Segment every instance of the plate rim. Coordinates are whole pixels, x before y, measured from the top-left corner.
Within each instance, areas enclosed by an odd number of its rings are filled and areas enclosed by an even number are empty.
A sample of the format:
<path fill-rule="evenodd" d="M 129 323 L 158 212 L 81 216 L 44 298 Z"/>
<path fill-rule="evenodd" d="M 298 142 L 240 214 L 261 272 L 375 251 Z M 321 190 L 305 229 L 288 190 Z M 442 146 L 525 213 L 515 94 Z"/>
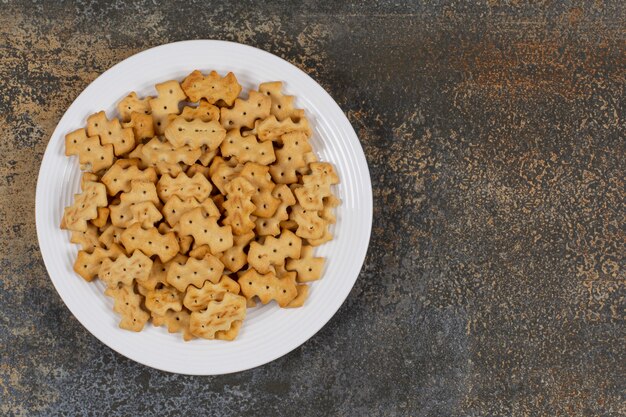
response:
<path fill-rule="evenodd" d="M 373 193 L 369 168 L 363 147 L 355 130 L 343 110 L 327 91 L 310 75 L 290 62 L 267 51 L 249 45 L 223 40 L 197 39 L 179 41 L 158 45 L 133 54 L 116 63 L 87 84 L 70 104 L 58 121 L 48 140 L 40 165 L 37 180 L 35 200 L 35 214 L 37 237 L 40 254 L 46 268 L 46 272 L 62 302 L 76 320 L 94 337 L 110 349 L 128 359 L 148 367 L 175 374 L 204 376 L 209 375 L 224 375 L 256 368 L 262 366 L 290 353 L 305 343 L 318 333 L 337 313 L 344 304 L 360 275 L 368 252 L 373 222 Z M 144 54 L 153 53 L 161 49 L 170 48 L 183 45 L 201 48 L 213 45 L 225 45 L 249 51 L 254 54 L 266 55 L 271 59 L 278 59 L 288 66 L 311 80 L 334 106 L 333 113 L 341 114 L 356 139 L 355 148 L 357 157 L 362 157 L 364 162 L 362 175 L 358 180 L 363 182 L 364 188 L 368 192 L 361 208 L 367 215 L 367 228 L 366 232 L 367 240 L 362 256 L 358 259 L 358 272 L 347 292 L 335 310 L 326 319 L 315 322 L 302 340 L 286 351 L 277 350 L 275 354 L 266 355 L 264 359 L 253 365 L 234 366 L 229 371 L 212 373 L 204 371 L 195 372 L 179 371 L 167 367 L 168 362 L 155 364 L 142 358 L 132 357 L 121 351 L 92 331 L 89 327 L 65 300 L 51 273 L 50 261 L 44 253 L 43 248 L 42 234 L 45 226 L 42 206 L 43 204 L 42 179 L 45 174 L 43 170 L 46 158 L 52 148 L 53 138 L 60 134 L 60 129 L 63 121 L 75 104 L 97 80 L 113 72 L 120 66 L 128 61 L 138 59 Z"/>

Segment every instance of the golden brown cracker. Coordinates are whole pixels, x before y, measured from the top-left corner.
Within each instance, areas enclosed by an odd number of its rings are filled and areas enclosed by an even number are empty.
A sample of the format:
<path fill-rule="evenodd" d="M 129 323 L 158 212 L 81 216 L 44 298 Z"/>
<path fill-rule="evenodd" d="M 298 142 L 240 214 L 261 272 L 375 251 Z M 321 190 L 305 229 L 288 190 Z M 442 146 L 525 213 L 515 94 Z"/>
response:
<path fill-rule="evenodd" d="M 103 184 L 95 182 L 87 182 L 81 194 L 75 194 L 73 204 L 65 208 L 63 218 L 64 227 L 68 230 L 75 231 L 86 231 L 88 226 L 88 221 L 98 218 L 98 208 L 107 206 L 108 202 L 106 195 L 106 189 Z"/>
<path fill-rule="evenodd" d="M 263 141 L 272 140 L 278 140 L 281 136 L 293 132 L 303 132 L 307 137 L 311 137 L 311 130 L 308 121 L 305 117 L 301 117 L 299 121 L 295 122 L 288 118 L 281 121 L 279 121 L 273 115 L 263 120 L 255 122 L 255 129 L 254 129 L 259 140 Z"/>
<path fill-rule="evenodd" d="M 145 281 L 149 276 L 153 261 L 146 256 L 139 250 L 135 250 L 130 258 L 122 254 L 114 260 L 108 258 L 104 259 L 98 271 L 98 277 L 107 284 L 108 288 L 114 288 L 121 284 L 127 286 L 132 285 L 135 279 Z"/>
<path fill-rule="evenodd" d="M 164 132 L 166 139 L 175 147 L 188 146 L 193 149 L 198 149 L 205 146 L 208 150 L 214 150 L 218 148 L 226 136 L 226 130 L 216 121 L 205 122 L 199 119 L 189 121 L 180 116 L 171 120 Z"/>
<path fill-rule="evenodd" d="M 148 310 L 156 315 L 161 316 L 165 315 L 169 311 L 178 312 L 182 310 L 182 304 L 183 294 L 178 291 L 174 288 L 169 286 L 164 286 L 161 288 L 155 288 L 154 290 L 148 291 L 145 297 L 145 305 Z"/>
<path fill-rule="evenodd" d="M 97 227 L 97 228 L 104 227 L 108 221 L 110 210 L 108 207 L 98 207 L 97 210 L 97 216 L 96 218 L 91 220 L 91 224 Z"/>
<path fill-rule="evenodd" d="M 252 201 L 256 207 L 253 213 L 255 216 L 268 218 L 273 215 L 280 204 L 281 200 L 271 195 L 275 186 L 268 172 L 269 167 L 251 162 L 247 162 L 239 175 L 244 178 L 256 188 L 256 192 L 252 197 Z"/>
<path fill-rule="evenodd" d="M 289 303 L 286 307 L 289 308 L 295 308 L 302 307 L 306 301 L 308 297 L 309 291 L 309 285 L 296 285 L 297 293 L 296 297 L 291 301 Z"/>
<path fill-rule="evenodd" d="M 151 115 L 137 112 L 133 112 L 130 116 L 130 121 L 121 124 L 125 128 L 131 128 L 133 132 L 136 142 L 138 143 L 142 140 L 151 138 L 155 136 L 155 132 L 153 119 Z"/>
<path fill-rule="evenodd" d="M 174 178 L 166 174 L 161 176 L 157 184 L 157 192 L 161 200 L 165 202 L 174 195 L 176 195 L 182 199 L 187 199 L 192 197 L 200 201 L 202 201 L 209 197 L 209 195 L 212 189 L 212 185 L 204 175 L 197 173 L 190 178 L 183 172 Z"/>
<path fill-rule="evenodd" d="M 265 95 L 253 90 L 249 92 L 249 96 L 247 100 L 239 98 L 236 99 L 232 108 L 222 107 L 220 111 L 220 121 L 222 126 L 226 129 L 239 129 L 245 127 L 251 129 L 254 127 L 254 122 L 258 119 L 266 119 L 270 114 L 271 99 Z"/>
<path fill-rule="evenodd" d="M 293 205 L 290 215 L 290 220 L 293 220 L 297 225 L 296 235 L 302 238 L 309 239 L 320 239 L 323 235 L 327 222 L 321 218 L 316 210 L 307 210 L 303 208 L 299 204 Z"/>
<path fill-rule="evenodd" d="M 201 120 L 205 122 L 215 121 L 219 121 L 220 113 L 220 108 L 214 105 L 210 104 L 205 100 L 200 100 L 197 106 L 185 106 L 182 111 L 180 116 L 189 121 L 192 120 L 197 119 Z"/>
<path fill-rule="evenodd" d="M 141 148 L 142 160 L 145 164 L 148 160 L 148 166 L 155 166 L 160 162 L 168 164 L 176 164 L 181 162 L 187 165 L 193 165 L 200 157 L 203 152 L 199 149 L 194 149 L 188 146 L 176 147 L 167 141 L 162 141 L 156 137 L 152 139 Z"/>
<path fill-rule="evenodd" d="M 259 91 L 271 99 L 271 114 L 275 116 L 278 121 L 281 121 L 287 118 L 291 118 L 294 121 L 298 121 L 303 114 L 303 110 L 295 109 L 294 104 L 295 96 L 285 95 L 282 92 L 282 82 L 277 81 L 275 82 L 266 82 L 259 85 Z"/>
<path fill-rule="evenodd" d="M 221 157 L 215 157 L 210 166 L 210 171 L 209 171 L 211 180 L 218 189 L 221 194 L 226 194 L 225 188 L 224 188 L 227 183 L 237 176 L 239 172 L 243 169 L 243 165 L 237 163 L 237 161 L 233 158 L 226 160 Z"/>
<path fill-rule="evenodd" d="M 141 221 L 135 214 L 143 218 L 148 217 L 148 213 L 150 214 L 149 219 L 157 221 L 161 218 L 157 207 L 160 203 L 154 183 L 149 181 L 132 180 L 130 190 L 126 192 L 121 193 L 119 204 L 112 204 L 109 206 L 111 223 L 116 227 L 125 228 L 136 222 Z M 142 216 L 142 211 L 133 212 L 133 207 L 141 203 L 149 203 L 148 205 L 144 204 L 140 206 L 142 210 L 146 211 L 146 216 Z M 146 228 L 153 227 L 146 222 L 143 226 Z"/>
<path fill-rule="evenodd" d="M 198 245 L 202 245 L 206 244 L 211 248 L 211 253 L 216 254 L 224 251 L 233 246 L 233 236 L 231 226 L 224 226 L 220 227 L 217 223 L 217 217 L 210 217 L 201 206 L 187 212 L 181 216 L 179 224 L 179 234 L 183 236 L 193 236 L 194 242 Z"/>
<path fill-rule="evenodd" d="M 79 129 L 66 135 L 65 140 L 65 156 L 78 155 L 81 170 L 92 171 L 96 172 L 111 166 L 113 162 L 113 144 L 106 144 L 102 145 L 99 136 L 93 136 L 87 137 L 86 129 Z"/>
<path fill-rule="evenodd" d="M 278 238 L 271 236 L 267 236 L 262 244 L 258 242 L 251 242 L 248 254 L 248 261 L 249 265 L 261 273 L 266 273 L 270 271 L 272 266 L 283 266 L 286 258 L 298 259 L 300 256 L 302 241 L 294 233 L 288 230 L 284 230 Z"/>
<path fill-rule="evenodd" d="M 122 316 L 119 325 L 120 328 L 137 332 L 141 331 L 151 316 L 140 307 L 143 301 L 143 297 L 135 292 L 132 285 L 121 285 L 118 286 L 106 288 L 105 295 L 112 297 L 114 300 L 114 311 Z"/>
<path fill-rule="evenodd" d="M 151 167 L 142 170 L 137 167 L 138 163 L 138 160 L 130 159 L 119 159 L 106 171 L 101 180 L 110 196 L 113 196 L 120 192 L 128 192 L 131 188 L 131 181 L 135 180 L 152 182 L 156 182 L 157 178 L 156 171 Z"/>
<path fill-rule="evenodd" d="M 162 262 L 166 262 L 174 257 L 179 251 L 179 245 L 175 234 L 171 232 L 161 235 L 156 228 L 143 229 L 139 223 L 135 223 L 122 233 L 121 241 L 127 252 L 131 253 L 138 249 L 148 256 L 152 256 L 156 255 L 160 258 Z"/>
<path fill-rule="evenodd" d="M 220 213 L 212 199 L 208 197 L 201 203 L 198 202 L 195 197 L 189 197 L 183 200 L 176 195 L 174 195 L 168 199 L 163 208 L 163 214 L 168 224 L 172 227 L 179 223 L 181 215 L 197 207 L 202 207 L 210 217 L 219 217 Z"/>
<path fill-rule="evenodd" d="M 102 247 L 102 243 L 98 240 L 99 232 L 97 227 L 93 225 L 88 225 L 86 231 L 72 231 L 71 233 L 70 242 L 72 243 L 79 244 L 82 250 L 88 253 L 92 253 L 96 247 Z"/>
<path fill-rule="evenodd" d="M 209 254 L 201 259 L 196 259 L 192 257 L 188 258 L 184 265 L 173 264 L 168 270 L 167 279 L 168 283 L 179 291 L 185 292 L 189 286 L 194 286 L 199 289 L 203 286 L 205 281 L 216 283 L 218 282 L 225 267 L 218 258 Z"/>
<path fill-rule="evenodd" d="M 253 231 L 239 236 L 234 236 L 234 243 L 232 247 L 224 251 L 220 259 L 227 269 L 232 272 L 236 272 L 243 268 L 247 262 L 247 255 L 244 249 L 255 236 Z"/>
<path fill-rule="evenodd" d="M 252 197 L 255 193 L 255 187 L 242 177 L 238 177 L 231 181 L 225 186 L 226 196 L 226 200 L 223 204 L 227 214 L 223 220 L 223 224 L 232 226 L 233 235 L 243 235 L 253 230 L 255 226 L 254 221 L 250 218 L 251 214 L 255 211 L 256 207 L 251 201 Z"/>
<path fill-rule="evenodd" d="M 104 260 L 109 258 L 113 260 L 124 253 L 122 248 L 114 243 L 113 245 L 107 249 L 97 248 L 91 253 L 84 251 L 79 251 L 74 264 L 74 271 L 87 281 L 92 281 L 97 276 L 100 266 Z"/>
<path fill-rule="evenodd" d="M 295 282 L 295 278 L 296 274 L 294 272 L 286 273 L 283 277 L 279 278 L 272 272 L 262 274 L 251 268 L 239 277 L 238 282 L 241 288 L 241 292 L 247 299 L 251 299 L 257 296 L 264 305 L 272 300 L 276 301 L 280 307 L 285 307 L 296 297 L 298 293 Z"/>
<path fill-rule="evenodd" d="M 226 293 L 239 294 L 240 289 L 239 284 L 228 276 L 224 275 L 216 284 L 208 280 L 199 288 L 192 286 L 188 287 L 183 302 L 184 306 L 191 311 L 199 311 L 205 309 L 210 301 L 221 301 Z"/>
<path fill-rule="evenodd" d="M 192 340 L 194 337 L 191 333 L 189 327 L 190 317 L 190 313 L 184 309 L 180 311 L 167 310 L 163 316 L 152 313 L 152 323 L 156 326 L 166 326 L 169 333 L 173 333 L 182 332 L 184 341 Z"/>
<path fill-rule="evenodd" d="M 150 113 L 150 109 L 149 100 L 153 98 L 149 96 L 145 98 L 139 98 L 136 92 L 131 92 L 124 98 L 118 103 L 117 108 L 120 115 L 121 120 L 125 122 L 131 120 L 132 113 L 137 113 L 147 115 Z"/>
<path fill-rule="evenodd" d="M 132 128 L 123 128 L 117 118 L 108 119 L 103 110 L 88 117 L 87 122 L 87 134 L 90 136 L 100 136 L 100 141 L 103 145 L 110 144 L 113 146 L 114 154 L 120 156 L 130 152 L 135 146 L 135 138 Z"/>
<path fill-rule="evenodd" d="M 226 331 L 230 329 L 234 322 L 244 320 L 246 315 L 246 300 L 244 297 L 230 293 L 226 293 L 221 301 L 209 301 L 206 310 L 191 312 L 190 327 L 192 334 L 207 339 L 214 339 L 218 331 Z"/>
<path fill-rule="evenodd" d="M 233 129 L 228 131 L 225 138 L 220 147 L 222 156 L 227 157 L 234 157 L 240 163 L 244 164 L 248 162 L 255 162 L 262 165 L 268 165 L 276 160 L 273 144 L 268 141 L 260 143 L 254 135 L 242 136 L 239 129 Z"/>
<path fill-rule="evenodd" d="M 290 184 L 298 182 L 297 170 L 308 165 L 304 158 L 305 154 L 311 151 L 311 147 L 304 133 L 300 132 L 295 132 L 286 134 L 281 137 L 283 144 L 282 148 L 276 150 L 276 163 L 270 166 L 269 171 L 274 182 L 282 184 Z"/>
<path fill-rule="evenodd" d="M 181 86 L 191 101 L 196 102 L 204 98 L 210 104 L 214 104 L 222 100 L 228 106 L 232 106 L 234 101 L 239 95 L 242 89 L 234 74 L 230 71 L 223 79 L 216 71 L 212 71 L 207 75 L 203 75 L 200 71 L 195 70 L 185 78 Z"/>
<path fill-rule="evenodd" d="M 270 235 L 275 236 L 281 233 L 281 222 L 289 219 L 289 215 L 287 209 L 292 205 L 296 204 L 296 200 L 290 188 L 285 184 L 279 184 L 272 190 L 272 196 L 280 200 L 280 204 L 271 218 L 257 218 L 255 222 L 256 224 L 255 231 L 260 236 L 265 236 Z"/>
<path fill-rule="evenodd" d="M 162 134 L 168 123 L 169 115 L 175 114 L 179 114 L 179 103 L 187 98 L 181 87 L 177 80 L 171 80 L 166 82 L 160 83 L 155 85 L 158 97 L 149 100 L 150 107 L 152 116 L 154 120 L 154 127 L 157 134 Z"/>
<path fill-rule="evenodd" d="M 317 280 L 321 278 L 321 276 L 325 261 L 324 257 L 314 257 L 313 254 L 314 248 L 311 246 L 303 245 L 301 250 L 300 259 L 290 259 L 286 261 L 286 269 L 290 271 L 295 271 L 297 274 L 297 282 L 304 283 Z"/>

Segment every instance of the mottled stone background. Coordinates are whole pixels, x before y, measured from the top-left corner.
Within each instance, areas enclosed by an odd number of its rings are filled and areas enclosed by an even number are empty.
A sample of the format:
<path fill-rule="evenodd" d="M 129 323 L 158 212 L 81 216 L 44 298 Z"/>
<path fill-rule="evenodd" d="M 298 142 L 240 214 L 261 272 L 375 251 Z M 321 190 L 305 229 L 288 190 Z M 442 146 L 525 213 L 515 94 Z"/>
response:
<path fill-rule="evenodd" d="M 622 415 L 626 414 L 625 295 L 625 75 L 626 7 L 623 2 L 509 1 L 405 3 L 401 2 L 269 1 L 231 3 L 210 1 L 114 3 L 78 2 L 1 2 L 0 10 L 0 415 L 81 415 L 294 415 L 357 416 Z M 119 61 L 146 48 L 173 41 L 197 38 L 232 40 L 262 48 L 284 58 L 306 71 L 328 90 L 346 112 L 365 149 L 373 181 L 375 216 L 370 249 L 362 273 L 346 303 L 324 329 L 294 352 L 261 368 L 222 377 L 173 376 L 129 361 L 94 339 L 70 314 L 50 283 L 38 250 L 34 218 L 35 179 L 49 136 L 68 105 L 94 78 Z"/>

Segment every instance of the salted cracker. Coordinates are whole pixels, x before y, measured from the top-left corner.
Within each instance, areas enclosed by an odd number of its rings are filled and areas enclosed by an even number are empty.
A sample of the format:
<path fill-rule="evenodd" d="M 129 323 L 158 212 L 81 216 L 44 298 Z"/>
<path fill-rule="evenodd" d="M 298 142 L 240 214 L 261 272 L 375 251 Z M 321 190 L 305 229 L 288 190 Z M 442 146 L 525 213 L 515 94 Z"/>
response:
<path fill-rule="evenodd" d="M 226 293 L 239 294 L 240 289 L 239 285 L 236 281 L 225 275 L 220 278 L 218 282 L 214 283 L 210 281 L 206 281 L 199 289 L 194 286 L 189 286 L 183 300 L 183 305 L 191 311 L 199 311 L 205 309 L 211 301 L 221 301 Z"/>
<path fill-rule="evenodd" d="M 228 106 L 232 106 L 234 101 L 239 95 L 242 89 L 234 74 L 230 71 L 225 77 L 221 78 L 216 71 L 211 71 L 208 75 L 203 75 L 199 70 L 195 70 L 185 78 L 181 86 L 191 101 L 196 102 L 204 98 L 210 104 L 214 104 L 222 101 Z"/>
<path fill-rule="evenodd" d="M 106 189 L 103 184 L 95 182 L 89 182 L 85 184 L 83 191 L 79 194 L 75 194 L 73 204 L 65 208 L 62 221 L 65 229 L 73 231 L 78 231 L 85 232 L 88 227 L 88 221 L 98 218 L 98 207 L 103 207 L 107 206 L 108 202 L 106 195 Z"/>
<path fill-rule="evenodd" d="M 262 303 L 266 304 L 274 299 L 280 307 L 285 307 L 297 296 L 298 292 L 296 286 L 296 272 L 285 273 L 280 279 L 273 271 L 263 274 L 251 268 L 239 277 L 238 282 L 240 286 L 242 295 L 248 299 L 252 299 L 257 296 Z"/>
<path fill-rule="evenodd" d="M 239 129 L 233 129 L 228 131 L 225 138 L 220 147 L 221 153 L 223 157 L 234 157 L 239 163 L 244 164 L 248 162 L 255 162 L 262 165 L 268 165 L 274 162 L 276 158 L 273 145 L 271 141 L 259 142 L 255 135 L 242 136 Z"/>
<path fill-rule="evenodd" d="M 113 146 L 114 154 L 120 156 L 130 152 L 135 146 L 135 138 L 132 128 L 123 128 L 119 120 L 116 118 L 109 120 L 103 110 L 88 117 L 87 122 L 87 134 L 90 136 L 99 136 L 100 141 L 103 145 L 110 144 Z"/>
<path fill-rule="evenodd" d="M 180 102 L 186 99 L 186 96 L 179 83 L 175 79 L 154 85 L 157 92 L 157 97 L 149 100 L 149 103 L 154 123 L 155 130 L 157 134 L 163 134 L 169 120 L 169 116 L 173 114 L 177 115 L 180 111 L 179 106 Z"/>
<path fill-rule="evenodd" d="M 266 273 L 270 271 L 272 266 L 283 266 L 286 258 L 299 259 L 302 245 L 301 239 L 292 232 L 288 230 L 284 230 L 278 238 L 271 236 L 267 236 L 262 244 L 258 242 L 251 242 L 248 254 L 248 261 L 249 265 L 261 273 Z"/>
<path fill-rule="evenodd" d="M 222 107 L 220 111 L 220 121 L 222 126 L 226 129 L 239 129 L 244 127 L 251 129 L 254 127 L 254 122 L 258 119 L 266 119 L 270 114 L 271 99 L 265 95 L 251 89 L 249 96 L 246 100 L 239 98 L 236 99 L 232 108 Z"/>
<path fill-rule="evenodd" d="M 112 297 L 114 300 L 114 311 L 122 316 L 119 325 L 120 328 L 137 332 L 141 331 L 151 316 L 142 309 L 141 305 L 143 301 L 143 297 L 139 294 L 135 292 L 132 285 L 118 285 L 120 286 L 110 287 L 105 290 L 105 295 Z"/>
<path fill-rule="evenodd" d="M 78 155 L 81 170 L 98 172 L 111 166 L 113 162 L 113 144 L 101 144 L 99 136 L 92 136 L 88 137 L 85 128 L 71 132 L 65 136 L 65 156 Z"/>
<path fill-rule="evenodd" d="M 200 119 L 186 120 L 183 116 L 178 116 L 170 121 L 164 132 L 166 139 L 175 147 L 188 146 L 193 149 L 198 149 L 204 146 L 210 150 L 215 150 L 220 146 L 226 135 L 226 130 L 216 121 L 205 122 Z"/>
<path fill-rule="evenodd" d="M 244 321 L 246 314 L 246 300 L 244 297 L 230 293 L 226 293 L 221 301 L 210 301 L 205 310 L 192 312 L 190 320 L 190 329 L 193 335 L 207 339 L 215 339 L 217 332 L 229 330 L 235 321 Z"/>
<path fill-rule="evenodd" d="M 160 258 L 162 262 L 166 262 L 174 257 L 179 251 L 179 245 L 174 233 L 170 232 L 164 235 L 160 234 L 156 228 L 143 229 L 139 223 L 134 223 L 121 234 L 121 241 L 127 252 L 131 253 L 138 249 L 148 256 L 152 256 L 156 255 Z"/>
<path fill-rule="evenodd" d="M 187 212 L 181 216 L 179 224 L 179 234 L 183 236 L 193 236 L 195 244 L 200 245 L 207 244 L 210 248 L 212 254 L 220 253 L 228 249 L 233 246 L 233 236 L 231 226 L 219 226 L 217 223 L 218 217 L 210 217 L 201 206 Z"/>
<path fill-rule="evenodd" d="M 196 259 L 192 257 L 188 258 L 184 265 L 173 264 L 168 271 L 167 278 L 167 282 L 179 291 L 184 292 L 191 286 L 198 288 L 202 287 L 206 281 L 216 283 L 220 280 L 224 267 L 221 261 L 215 256 L 209 254 L 201 259 Z"/>

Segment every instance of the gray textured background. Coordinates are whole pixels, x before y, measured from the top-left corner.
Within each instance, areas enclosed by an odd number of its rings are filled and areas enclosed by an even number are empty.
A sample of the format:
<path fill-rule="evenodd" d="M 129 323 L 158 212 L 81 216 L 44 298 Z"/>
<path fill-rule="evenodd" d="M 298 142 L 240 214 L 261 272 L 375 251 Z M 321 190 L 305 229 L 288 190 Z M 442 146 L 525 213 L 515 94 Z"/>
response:
<path fill-rule="evenodd" d="M 401 3 L 384 0 L 371 4 L 270 0 L 229 5 L 206 1 L 156 5 L 148 1 L 130 4 L 12 2 L 0 4 L 0 377 L 0 414 L 5 415 L 302 415 L 364 416 L 625 415 L 625 190 L 624 96 L 626 8 L 621 1 L 584 3 L 539 1 L 529 5 L 519 1 Z M 330 92 L 347 114 L 365 149 L 373 180 L 375 216 L 370 250 L 358 282 L 338 314 L 313 339 L 283 358 L 257 369 L 221 377 L 172 376 L 131 362 L 97 341 L 69 314 L 48 278 L 37 245 L 34 217 L 36 174 L 50 134 L 70 102 L 98 75 L 117 62 L 150 46 L 193 38 L 233 40 L 258 47 L 282 57 L 306 71 Z"/>

